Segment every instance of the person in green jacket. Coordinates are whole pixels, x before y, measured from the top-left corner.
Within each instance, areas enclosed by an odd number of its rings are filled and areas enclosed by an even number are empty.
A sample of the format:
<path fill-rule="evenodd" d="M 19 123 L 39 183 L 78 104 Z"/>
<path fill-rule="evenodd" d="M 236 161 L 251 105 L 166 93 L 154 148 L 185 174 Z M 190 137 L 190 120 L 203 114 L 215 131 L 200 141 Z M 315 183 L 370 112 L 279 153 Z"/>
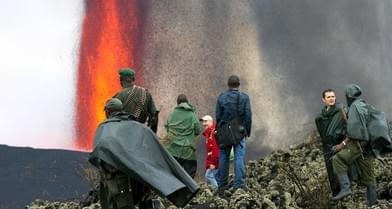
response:
<path fill-rule="evenodd" d="M 200 134 L 201 130 L 198 118 L 193 107 L 188 101 L 186 95 L 180 94 L 177 99 L 177 105 L 174 109 L 169 115 L 165 126 L 167 131 L 168 143 L 165 147 L 168 151 L 178 162 L 193 179 L 195 175 L 197 168 L 195 141 L 196 137 Z"/>
<path fill-rule="evenodd" d="M 335 177 L 333 172 L 332 161 L 333 152 L 332 149 L 333 146 L 338 144 L 345 138 L 346 128 L 345 117 L 346 119 L 346 113 L 344 105 L 336 101 L 335 91 L 332 89 L 327 89 L 322 92 L 322 100 L 324 105 L 320 113 L 315 120 L 316 126 L 319 133 L 321 139 L 324 156 L 327 172 L 328 178 L 333 196 L 334 196 L 340 191 L 338 182 Z"/>
<path fill-rule="evenodd" d="M 367 194 L 368 206 L 376 205 L 377 199 L 376 183 L 374 165 L 374 158 L 372 154 L 372 149 L 370 145 L 369 132 L 367 125 L 367 120 L 369 117 L 369 113 L 367 105 L 360 97 L 362 93 L 361 88 L 355 84 L 350 84 L 345 87 L 345 94 L 348 106 L 349 106 L 347 121 L 347 137 L 339 144 L 334 146 L 334 150 L 338 153 L 333 157 L 333 168 L 334 172 L 337 176 L 340 186 L 340 192 L 331 199 L 335 201 L 342 199 L 347 196 L 352 194 L 350 183 L 347 173 L 349 166 L 356 160 L 361 171 L 360 182 L 367 187 Z"/>

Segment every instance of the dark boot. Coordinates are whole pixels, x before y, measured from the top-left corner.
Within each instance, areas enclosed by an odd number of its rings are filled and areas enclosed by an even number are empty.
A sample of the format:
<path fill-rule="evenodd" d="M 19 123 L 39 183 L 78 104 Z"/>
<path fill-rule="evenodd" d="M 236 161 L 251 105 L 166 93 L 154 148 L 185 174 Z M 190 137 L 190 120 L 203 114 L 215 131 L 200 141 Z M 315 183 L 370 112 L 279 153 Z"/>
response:
<path fill-rule="evenodd" d="M 339 173 L 341 174 L 337 174 L 337 176 L 339 183 L 340 187 L 340 191 L 337 195 L 332 198 L 333 201 L 336 201 L 341 199 L 347 196 L 352 194 L 352 192 L 350 186 L 350 181 L 348 176 L 347 173 Z"/>
<path fill-rule="evenodd" d="M 376 186 L 372 185 L 371 186 L 367 186 L 367 194 L 368 206 L 370 207 L 376 204 L 377 202 L 377 195 Z"/>
<path fill-rule="evenodd" d="M 151 199 L 149 200 L 141 201 L 139 204 L 139 209 L 160 209 L 160 201 L 157 199 Z"/>

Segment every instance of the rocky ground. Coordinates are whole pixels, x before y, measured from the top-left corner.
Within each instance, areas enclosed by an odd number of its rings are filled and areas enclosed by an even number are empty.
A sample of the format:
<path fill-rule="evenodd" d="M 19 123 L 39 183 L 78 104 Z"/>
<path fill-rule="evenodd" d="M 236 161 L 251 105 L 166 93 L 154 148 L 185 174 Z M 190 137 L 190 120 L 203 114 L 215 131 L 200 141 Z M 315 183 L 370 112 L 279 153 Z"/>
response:
<path fill-rule="evenodd" d="M 329 201 L 331 196 L 328 185 L 324 161 L 318 136 L 312 133 L 304 143 L 291 147 L 286 150 L 278 150 L 273 152 L 269 155 L 256 161 L 249 161 L 246 166 L 247 176 L 247 190 L 240 189 L 236 190 L 232 189 L 227 190 L 223 198 L 218 197 L 213 189 L 201 182 L 201 189 L 197 196 L 185 208 L 189 209 L 196 208 L 209 208 L 226 209 L 230 208 L 253 209 L 273 209 L 277 208 L 286 209 L 324 209 L 331 208 Z M 377 206 L 371 208 L 376 208 L 385 209 L 392 208 L 392 155 L 384 156 L 385 165 L 377 161 L 376 172 L 379 198 Z M 337 205 L 337 208 L 344 209 L 356 209 L 367 208 L 366 195 L 366 187 L 355 184 L 354 182 L 352 187 L 354 194 Z M 29 209 L 73 209 L 77 208 L 90 209 L 100 209 L 99 203 L 93 203 L 88 206 L 81 207 L 79 202 L 50 202 L 38 200 L 25 207 Z M 172 205 L 166 200 L 161 199 L 161 208 L 166 209 L 175 209 L 176 207 Z"/>

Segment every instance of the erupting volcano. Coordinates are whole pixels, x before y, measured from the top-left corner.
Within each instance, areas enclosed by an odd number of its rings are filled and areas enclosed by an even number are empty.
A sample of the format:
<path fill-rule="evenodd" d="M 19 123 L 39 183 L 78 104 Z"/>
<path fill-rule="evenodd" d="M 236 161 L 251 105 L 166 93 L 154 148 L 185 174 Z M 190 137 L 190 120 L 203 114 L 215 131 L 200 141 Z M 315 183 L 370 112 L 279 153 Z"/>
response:
<path fill-rule="evenodd" d="M 117 71 L 119 68 L 128 67 L 134 68 L 138 74 L 137 78 L 141 78 L 141 72 L 137 67 L 140 53 L 136 53 L 142 48 L 142 35 L 140 4 L 135 0 L 105 0 L 93 1 L 85 0 L 85 16 L 83 22 L 77 79 L 75 130 L 76 131 L 74 144 L 75 148 L 80 149 L 87 150 L 91 149 L 94 131 L 97 126 L 104 118 L 104 114 L 103 110 L 105 101 L 114 95 L 120 88 Z M 141 80 L 135 82 L 140 84 Z"/>

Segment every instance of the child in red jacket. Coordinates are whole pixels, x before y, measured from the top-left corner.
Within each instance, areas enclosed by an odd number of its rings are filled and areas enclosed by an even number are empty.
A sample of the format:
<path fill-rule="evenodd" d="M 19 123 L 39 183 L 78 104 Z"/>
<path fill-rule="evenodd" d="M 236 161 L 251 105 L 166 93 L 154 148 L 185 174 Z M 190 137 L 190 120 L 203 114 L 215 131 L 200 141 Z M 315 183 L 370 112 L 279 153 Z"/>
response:
<path fill-rule="evenodd" d="M 212 117 L 208 115 L 206 115 L 201 119 L 204 129 L 203 136 L 205 137 L 206 141 L 206 159 L 205 163 L 206 169 L 205 177 L 207 184 L 211 184 L 214 188 L 218 187 L 216 179 L 217 171 L 218 173 L 219 153 L 219 148 L 216 142 L 215 134 L 216 130 L 216 125 L 213 121 Z"/>

